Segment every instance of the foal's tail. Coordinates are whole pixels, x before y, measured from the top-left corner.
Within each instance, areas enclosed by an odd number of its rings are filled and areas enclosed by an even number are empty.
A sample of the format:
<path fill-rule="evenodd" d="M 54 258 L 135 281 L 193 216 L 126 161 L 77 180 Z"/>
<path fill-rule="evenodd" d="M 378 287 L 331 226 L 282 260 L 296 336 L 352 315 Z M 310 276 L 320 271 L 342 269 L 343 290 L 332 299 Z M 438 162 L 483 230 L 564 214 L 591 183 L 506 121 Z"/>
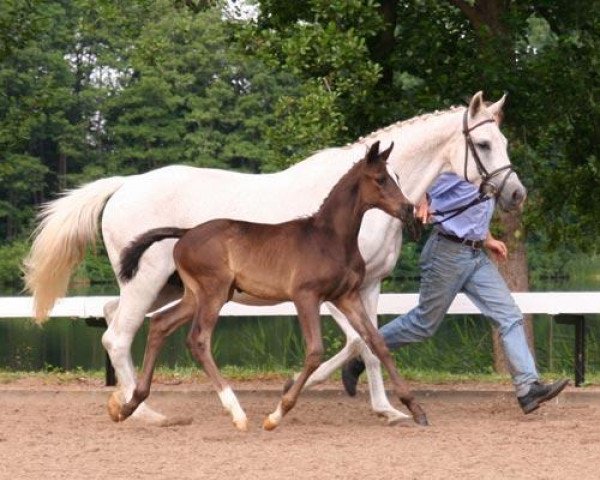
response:
<path fill-rule="evenodd" d="M 37 323 L 42 323 L 47 317 L 57 298 L 64 296 L 67 290 L 69 279 L 74 268 L 82 261 L 87 245 L 95 242 L 100 214 L 107 201 L 126 181 L 126 177 L 112 177 L 98 180 L 66 193 L 61 197 L 44 205 L 38 217 L 39 223 L 33 234 L 33 243 L 30 251 L 23 262 L 24 278 L 27 291 L 33 295 L 34 305 L 34 316 Z"/>
<path fill-rule="evenodd" d="M 169 238 L 180 238 L 190 229 L 184 229 L 173 227 L 166 227 L 164 228 L 158 228 L 147 231 L 138 237 L 133 241 L 122 251 L 120 259 L 120 267 L 119 278 L 124 282 L 131 280 L 137 273 L 141 256 L 153 243 Z"/>

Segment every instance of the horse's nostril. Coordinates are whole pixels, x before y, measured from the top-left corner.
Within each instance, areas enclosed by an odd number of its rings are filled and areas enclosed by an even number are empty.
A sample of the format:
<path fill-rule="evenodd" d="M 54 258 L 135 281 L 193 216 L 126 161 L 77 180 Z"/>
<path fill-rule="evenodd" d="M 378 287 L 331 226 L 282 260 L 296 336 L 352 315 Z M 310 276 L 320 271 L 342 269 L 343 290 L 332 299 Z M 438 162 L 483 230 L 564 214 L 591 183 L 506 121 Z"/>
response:
<path fill-rule="evenodd" d="M 512 199 L 515 204 L 519 204 L 523 202 L 526 196 L 526 190 L 523 188 L 518 188 L 513 192 L 512 197 Z"/>

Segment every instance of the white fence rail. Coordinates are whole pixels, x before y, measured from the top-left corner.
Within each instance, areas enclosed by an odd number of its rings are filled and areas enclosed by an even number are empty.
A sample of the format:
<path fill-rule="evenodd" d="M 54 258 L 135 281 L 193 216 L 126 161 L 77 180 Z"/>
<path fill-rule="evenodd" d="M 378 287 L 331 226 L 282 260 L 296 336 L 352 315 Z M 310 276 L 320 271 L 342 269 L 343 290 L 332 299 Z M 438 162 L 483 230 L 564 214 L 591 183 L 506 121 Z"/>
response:
<path fill-rule="evenodd" d="M 586 314 L 600 314 L 600 292 L 524 292 L 511 294 L 524 314 L 546 314 L 550 315 L 569 314 L 581 315 Z M 110 300 L 117 298 L 113 296 L 75 296 L 59 299 L 50 314 L 51 317 L 73 318 L 103 318 L 103 305 Z M 278 316 L 295 315 L 295 310 L 291 301 L 269 306 L 249 306 L 230 302 L 223 307 L 221 316 Z M 404 314 L 418 304 L 418 294 L 409 293 L 399 294 L 388 293 L 380 296 L 378 307 L 378 314 Z M 0 318 L 26 318 L 32 316 L 33 304 L 31 297 L 0 297 Z M 479 309 L 463 294 L 458 294 L 447 313 L 451 314 L 480 314 Z M 328 314 L 327 308 L 323 305 L 321 314 Z"/>
<path fill-rule="evenodd" d="M 524 292 L 512 294 L 523 314 L 545 314 L 554 316 L 557 323 L 571 324 L 575 327 L 574 368 L 575 385 L 579 386 L 584 382 L 585 370 L 585 314 L 600 314 L 600 292 Z M 50 317 L 69 318 L 94 319 L 104 318 L 103 306 L 109 301 L 118 297 L 110 296 L 77 296 L 60 299 L 50 313 Z M 292 316 L 296 314 L 293 304 L 289 302 L 268 306 L 250 306 L 229 302 L 221 311 L 221 316 Z M 404 314 L 418 304 L 418 294 L 381 294 L 378 304 L 378 314 Z M 0 297 L 0 318 L 30 318 L 33 311 L 33 302 L 31 297 Z M 458 294 L 447 313 L 451 314 L 480 314 L 479 309 L 463 294 Z M 114 371 L 107 357 L 106 374 L 106 385 L 115 385 Z M 329 312 L 324 305 L 320 312 L 326 316 Z M 88 320 L 88 324 L 99 324 L 91 322 Z"/>

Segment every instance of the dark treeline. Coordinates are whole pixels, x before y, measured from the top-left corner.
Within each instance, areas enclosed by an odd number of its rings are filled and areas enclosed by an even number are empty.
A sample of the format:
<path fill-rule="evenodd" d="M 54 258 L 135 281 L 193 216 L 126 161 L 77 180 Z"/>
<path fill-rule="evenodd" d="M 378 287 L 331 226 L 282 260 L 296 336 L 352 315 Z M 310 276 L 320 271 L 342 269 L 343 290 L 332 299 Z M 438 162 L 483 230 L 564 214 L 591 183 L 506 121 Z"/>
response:
<path fill-rule="evenodd" d="M 258 172 L 279 170 L 320 148 L 346 143 L 377 128 L 428 111 L 459 104 L 480 89 L 492 100 L 508 91 L 505 132 L 510 142 L 512 159 L 530 193 L 523 219 L 497 221 L 498 234 L 517 245 L 525 241 L 539 249 L 597 250 L 600 202 L 600 2 L 556 0 L 529 2 L 517 0 L 312 0 L 308 1 L 266 0 L 253 8 L 250 2 L 151 0 L 116 2 L 105 0 L 0 0 L 0 284 L 18 286 L 19 261 L 26 249 L 37 206 L 63 190 L 100 177 L 138 173 L 175 163 Z"/>

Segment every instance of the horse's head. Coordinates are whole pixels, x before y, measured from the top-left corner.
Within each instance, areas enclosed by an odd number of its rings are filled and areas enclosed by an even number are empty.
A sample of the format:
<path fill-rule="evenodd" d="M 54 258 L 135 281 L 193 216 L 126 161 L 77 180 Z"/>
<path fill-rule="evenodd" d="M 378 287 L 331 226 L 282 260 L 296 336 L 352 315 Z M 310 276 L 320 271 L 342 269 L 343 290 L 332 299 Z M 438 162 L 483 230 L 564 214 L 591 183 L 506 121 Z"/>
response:
<path fill-rule="evenodd" d="M 452 170 L 474 184 L 479 185 L 482 193 L 491 197 L 497 197 L 499 205 L 505 210 L 511 210 L 517 208 L 524 202 L 526 195 L 526 190 L 513 169 L 507 151 L 507 140 L 499 129 L 502 116 L 502 109 L 506 95 L 493 104 L 484 102 L 482 92 L 478 92 L 471 100 L 469 105 L 462 115 L 461 134 L 455 136 L 453 141 L 452 156 L 450 160 Z"/>
<path fill-rule="evenodd" d="M 390 215 L 400 219 L 404 219 L 411 204 L 402 193 L 397 183 L 391 175 L 387 164 L 387 160 L 394 146 L 393 141 L 386 150 L 379 152 L 379 141 L 376 141 L 369 149 L 364 160 L 364 164 L 363 179 L 360 184 L 360 193 L 362 202 L 370 208 L 379 208 Z"/>

